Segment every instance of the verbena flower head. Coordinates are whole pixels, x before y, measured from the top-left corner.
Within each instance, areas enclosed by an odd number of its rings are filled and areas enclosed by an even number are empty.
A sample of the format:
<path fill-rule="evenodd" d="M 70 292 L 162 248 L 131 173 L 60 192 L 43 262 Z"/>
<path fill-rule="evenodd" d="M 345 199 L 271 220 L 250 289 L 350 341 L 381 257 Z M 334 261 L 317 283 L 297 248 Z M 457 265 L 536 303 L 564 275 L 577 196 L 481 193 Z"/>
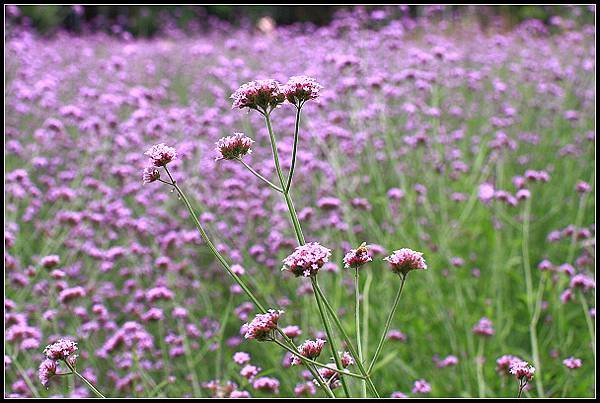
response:
<path fill-rule="evenodd" d="M 509 370 L 512 364 L 519 361 L 523 361 L 520 358 L 512 355 L 503 355 L 496 360 L 496 368 L 497 372 L 504 374 L 510 373 L 509 372 Z"/>
<path fill-rule="evenodd" d="M 343 367 L 345 368 L 351 365 L 354 365 L 355 363 L 354 359 L 353 358 L 349 352 L 345 351 L 346 352 L 343 352 L 341 356 L 341 360 L 340 360 Z"/>
<path fill-rule="evenodd" d="M 572 369 L 577 369 L 581 367 L 582 365 L 582 360 L 578 358 L 572 357 L 566 358 L 568 359 L 563 360 L 563 363 L 567 368 Z"/>
<path fill-rule="evenodd" d="M 404 275 L 413 270 L 423 270 L 427 269 L 426 263 L 422 256 L 423 254 L 407 248 L 402 248 L 402 249 L 394 251 L 391 255 L 384 258 L 390 265 L 391 269 L 394 273 Z"/>
<path fill-rule="evenodd" d="M 287 100 L 291 103 L 298 107 L 300 107 L 307 101 L 317 98 L 322 88 L 323 88 L 314 78 L 306 76 L 295 76 L 290 78 L 288 82 L 283 87 L 283 91 Z"/>
<path fill-rule="evenodd" d="M 583 274 L 577 274 L 572 277 L 570 283 L 570 288 L 581 288 L 585 292 L 595 288 L 595 280 L 592 278 Z"/>
<path fill-rule="evenodd" d="M 495 329 L 494 331 L 492 321 L 485 317 L 482 317 L 476 325 L 472 328 L 473 333 L 484 336 L 491 336 L 495 334 Z"/>
<path fill-rule="evenodd" d="M 372 261 L 372 259 L 367 248 L 366 243 L 363 242 L 357 249 L 352 249 L 344 256 L 343 260 L 344 264 L 344 268 L 358 268 L 360 267 L 368 262 Z"/>
<path fill-rule="evenodd" d="M 142 178 L 144 184 L 151 183 L 159 179 L 160 178 L 160 174 L 159 170 L 153 165 L 149 165 L 145 167 L 143 171 Z"/>
<path fill-rule="evenodd" d="M 535 368 L 525 361 L 520 360 L 518 361 L 514 361 L 509 368 L 509 372 L 513 375 L 519 380 L 525 379 L 529 382 L 533 377 L 535 372 Z"/>
<path fill-rule="evenodd" d="M 314 340 L 307 340 L 301 345 L 298 348 L 299 353 L 306 358 L 313 359 L 317 358 L 320 354 L 324 346 L 326 341 L 322 339 L 318 339 Z M 294 356 L 292 360 L 292 365 L 301 365 L 302 361 L 298 356 Z"/>
<path fill-rule="evenodd" d="M 40 364 L 38 371 L 38 376 L 41 383 L 44 387 L 48 387 L 50 379 L 56 372 L 57 368 L 57 364 L 55 360 L 47 359 Z"/>
<path fill-rule="evenodd" d="M 50 255 L 43 257 L 41 260 L 41 265 L 45 268 L 52 268 L 58 265 L 60 261 L 60 257 L 57 255 Z"/>
<path fill-rule="evenodd" d="M 301 276 L 308 277 L 314 276 L 325 263 L 327 263 L 331 254 L 331 250 L 324 247 L 317 242 L 313 242 L 297 247 L 294 252 L 283 260 L 284 265 L 282 270 L 289 270 L 297 277 Z"/>
<path fill-rule="evenodd" d="M 238 364 L 241 365 L 245 364 L 249 362 L 251 358 L 249 354 L 245 352 L 236 352 L 233 356 L 233 361 Z"/>
<path fill-rule="evenodd" d="M 416 381 L 415 382 L 413 386 L 412 393 L 419 394 L 423 394 L 430 393 L 431 391 L 431 387 L 429 383 L 425 380 L 421 379 Z"/>
<path fill-rule="evenodd" d="M 233 100 L 232 109 L 238 108 L 240 109 L 247 108 L 254 109 L 267 113 L 285 101 L 285 96 L 282 90 L 281 84 L 277 80 L 268 79 L 266 80 L 259 80 L 248 82 L 237 89 L 231 96 Z"/>
<path fill-rule="evenodd" d="M 234 133 L 234 135 L 221 138 L 217 141 L 215 150 L 220 154 L 216 159 L 217 161 L 222 159 L 229 160 L 238 159 L 247 154 L 251 154 L 251 146 L 254 141 L 242 133 Z"/>
<path fill-rule="evenodd" d="M 268 377 L 262 377 L 254 380 L 252 384 L 253 388 L 257 390 L 260 390 L 277 394 L 279 392 L 279 388 L 280 384 L 278 380 L 274 378 Z"/>
<path fill-rule="evenodd" d="M 48 346 L 44 349 L 44 353 L 48 359 L 53 360 L 65 360 L 73 353 L 78 350 L 77 343 L 67 339 L 59 339 L 58 341 Z"/>
<path fill-rule="evenodd" d="M 246 328 L 245 339 L 255 339 L 261 341 L 267 340 L 272 337 L 274 331 L 277 327 L 278 318 L 285 312 L 281 311 L 270 310 L 264 314 L 258 314 L 250 323 L 246 324 Z"/>
<path fill-rule="evenodd" d="M 151 147 L 149 150 L 144 153 L 144 155 L 148 156 L 155 167 L 165 166 L 177 158 L 177 154 L 175 149 L 171 147 L 166 146 L 164 143 L 160 143 Z"/>

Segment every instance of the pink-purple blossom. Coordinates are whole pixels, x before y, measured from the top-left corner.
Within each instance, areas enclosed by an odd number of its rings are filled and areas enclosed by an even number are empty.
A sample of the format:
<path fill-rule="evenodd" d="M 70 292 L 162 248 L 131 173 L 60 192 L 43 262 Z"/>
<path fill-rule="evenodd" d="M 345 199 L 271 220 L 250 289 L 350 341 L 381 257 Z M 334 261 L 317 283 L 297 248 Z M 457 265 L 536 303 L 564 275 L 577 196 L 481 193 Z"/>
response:
<path fill-rule="evenodd" d="M 165 166 L 169 163 L 173 161 L 177 158 L 177 153 L 175 149 L 171 147 L 167 146 L 163 143 L 161 143 L 153 146 L 147 151 L 143 154 L 149 157 L 151 163 L 156 167 L 160 167 Z"/>
<path fill-rule="evenodd" d="M 365 242 L 356 249 L 352 249 L 344 256 L 343 260 L 344 264 L 344 268 L 358 268 L 371 261 L 372 261 L 372 257 L 370 256 L 368 248 Z"/>
<path fill-rule="evenodd" d="M 281 84 L 275 80 L 270 79 L 253 81 L 246 83 L 239 87 L 231 96 L 233 100 L 232 109 L 238 108 L 240 109 L 247 108 L 259 110 L 263 112 L 268 112 L 276 107 L 285 101 L 285 94 L 283 93 Z"/>
<path fill-rule="evenodd" d="M 220 154 L 216 159 L 217 161 L 222 159 L 229 160 L 233 160 L 238 159 L 252 152 L 251 147 L 254 141 L 242 133 L 237 132 L 232 136 L 223 137 L 217 141 L 215 150 Z"/>
<path fill-rule="evenodd" d="M 77 343 L 71 340 L 63 338 L 54 343 L 49 345 L 44 349 L 44 353 L 48 359 L 53 360 L 64 360 L 76 351 L 78 350 Z"/>
<path fill-rule="evenodd" d="M 331 250 L 324 247 L 315 241 L 310 243 L 297 247 L 294 252 L 283 260 L 284 265 L 282 270 L 287 270 L 293 273 L 297 277 L 301 276 L 308 277 L 316 275 L 321 267 L 328 261 L 331 254 Z"/>
<path fill-rule="evenodd" d="M 391 255 L 384 258 L 390 265 L 392 272 L 402 275 L 405 275 L 413 270 L 423 270 L 428 269 L 422 253 L 406 248 L 402 248 L 402 249 L 394 251 Z"/>
<path fill-rule="evenodd" d="M 324 346 L 326 341 L 322 339 L 317 339 L 315 340 L 306 340 L 302 345 L 298 346 L 298 351 L 302 356 L 313 360 L 319 356 Z M 298 356 L 294 355 L 292 359 L 292 365 L 302 365 L 302 360 Z"/>
<path fill-rule="evenodd" d="M 563 360 L 563 363 L 567 368 L 572 369 L 577 369 L 581 367 L 582 365 L 582 360 L 578 358 L 572 357 L 570 357 Z"/>
<path fill-rule="evenodd" d="M 261 341 L 267 340 L 273 336 L 273 332 L 277 327 L 277 323 L 280 317 L 284 312 L 282 311 L 270 310 L 264 314 L 258 314 L 250 323 L 246 324 L 245 339 L 255 339 Z"/>
<path fill-rule="evenodd" d="M 298 107 L 300 107 L 307 101 L 315 99 L 319 96 L 319 94 L 323 87 L 312 77 L 304 76 L 292 76 L 283 87 L 282 90 L 287 100 Z"/>

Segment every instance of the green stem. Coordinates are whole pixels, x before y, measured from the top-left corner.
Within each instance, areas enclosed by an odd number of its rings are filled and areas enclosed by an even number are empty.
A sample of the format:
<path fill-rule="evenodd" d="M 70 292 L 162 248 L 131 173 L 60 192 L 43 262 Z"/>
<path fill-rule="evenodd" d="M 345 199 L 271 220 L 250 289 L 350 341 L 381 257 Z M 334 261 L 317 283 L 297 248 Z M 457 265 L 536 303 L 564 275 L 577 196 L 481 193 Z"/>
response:
<path fill-rule="evenodd" d="M 265 112 L 264 116 L 266 121 L 267 128 L 269 133 L 271 146 L 275 165 L 276 170 L 282 187 L 284 187 L 284 180 L 279 160 L 278 153 L 275 136 L 271 125 L 270 114 Z"/>
<path fill-rule="evenodd" d="M 74 374 L 78 377 L 95 393 L 97 397 L 104 398 L 106 397 L 92 385 L 87 379 L 77 372 L 73 366 L 67 362 L 67 360 L 62 361 L 64 362 L 71 371 Z"/>
<path fill-rule="evenodd" d="M 323 305 L 318 293 L 314 289 L 319 286 L 316 277 L 316 276 L 311 277 L 311 282 L 313 287 L 313 291 L 318 308 L 320 316 L 325 328 L 326 333 L 328 342 L 334 359 L 337 367 L 340 371 L 344 369 L 341 363 L 337 347 L 337 344 L 334 339 L 331 330 L 329 320 L 328 320 L 324 311 Z M 349 391 L 345 381 L 345 377 L 339 376 L 346 397 L 350 397 Z"/>
<path fill-rule="evenodd" d="M 539 345 L 537 335 L 537 320 L 534 321 L 535 317 L 535 307 L 533 306 L 534 300 L 532 280 L 529 252 L 530 213 L 531 209 L 531 199 L 527 199 L 525 203 L 523 226 L 523 239 L 522 246 L 523 264 L 525 276 L 527 297 L 527 304 L 528 310 L 532 318 L 529 328 L 530 332 L 530 341 L 535 369 L 541 372 L 541 364 L 539 354 Z M 535 380 L 538 397 L 544 397 L 544 391 L 541 376 L 537 376 Z"/>
<path fill-rule="evenodd" d="M 360 316 L 360 300 L 359 277 L 359 269 L 355 268 L 354 284 L 355 290 L 355 324 L 357 345 L 358 355 L 358 359 L 363 363 L 363 356 L 361 335 Z M 367 398 L 366 381 L 363 380 L 361 383 L 361 393 L 363 398 Z"/>
<path fill-rule="evenodd" d="M 295 167 L 297 150 L 298 140 L 299 127 L 301 111 L 301 107 L 297 107 L 297 110 L 295 124 L 294 140 L 293 147 L 291 164 L 290 171 L 288 177 L 287 182 L 284 189 L 285 193 L 288 193 L 291 186 L 294 171 Z"/>
<path fill-rule="evenodd" d="M 289 188 L 283 192 L 284 198 L 286 202 L 290 216 L 299 244 L 304 246 L 305 241 L 297 214 L 294 207 L 293 202 L 289 194 Z M 282 188 L 287 187 L 284 183 L 283 173 L 280 166 L 278 153 L 275 136 L 272 128 L 269 114 L 265 113 L 264 115 L 267 127 L 269 133 L 271 146 L 276 169 Z M 290 185 L 291 183 L 291 174 L 289 178 Z"/>
<path fill-rule="evenodd" d="M 576 215 L 575 222 L 575 229 L 572 234 L 571 241 L 569 248 L 566 262 L 571 263 L 573 259 L 576 250 L 577 240 L 577 236 L 578 232 L 577 230 L 581 225 L 583 218 L 587 196 L 587 194 L 583 194 L 580 198 Z"/>
<path fill-rule="evenodd" d="M 234 273 L 225 259 L 218 251 L 210 239 L 200 223 L 198 218 L 186 196 L 185 195 L 171 175 L 166 165 L 164 168 L 172 182 L 172 184 L 177 191 L 181 199 L 186 206 L 197 228 L 210 250 L 216 258 L 248 296 L 263 315 L 267 311 L 246 285 L 241 278 Z"/>
<path fill-rule="evenodd" d="M 594 324 L 591 318 L 589 311 L 589 307 L 585 298 L 583 292 L 579 291 L 579 296 L 580 302 L 584 311 L 584 313 L 588 329 L 589 334 L 591 341 L 591 346 L 594 358 L 594 362 L 596 360 L 595 341 L 596 341 Z"/>
<path fill-rule="evenodd" d="M 398 305 L 406 280 L 407 274 L 401 276 L 401 284 L 399 289 L 396 295 L 392 308 L 388 316 L 383 332 L 381 336 L 374 356 L 368 369 L 368 373 L 370 373 L 380 354 L 385 340 L 391 324 L 393 317 Z"/>
<path fill-rule="evenodd" d="M 315 289 L 321 298 L 321 300 L 324 304 L 333 320 L 336 326 L 341 333 L 344 339 L 351 354 L 355 360 L 360 372 L 365 378 L 367 382 L 367 385 L 370 390 L 376 397 L 380 397 L 370 377 L 369 372 L 365 370 L 362 362 L 358 358 L 357 352 L 353 346 L 351 341 L 348 335 L 338 317 L 337 313 L 329 303 L 323 293 L 317 283 Z"/>
<path fill-rule="evenodd" d="M 250 166 L 240 158 L 239 158 L 235 160 L 237 160 L 253 174 L 258 178 L 264 182 L 269 186 L 276 191 L 283 194 L 283 190 L 264 177 L 256 171 Z"/>
<path fill-rule="evenodd" d="M 476 359 L 477 376 L 479 392 L 479 398 L 485 398 L 485 380 L 483 374 L 483 368 L 482 364 L 483 354 L 483 347 L 484 343 L 483 339 L 479 339 L 478 353 Z"/>
<path fill-rule="evenodd" d="M 287 204 L 290 215 L 298 241 L 300 245 L 304 245 L 306 242 L 301 228 L 300 223 L 298 218 L 291 198 L 289 193 L 284 193 L 284 197 Z"/>

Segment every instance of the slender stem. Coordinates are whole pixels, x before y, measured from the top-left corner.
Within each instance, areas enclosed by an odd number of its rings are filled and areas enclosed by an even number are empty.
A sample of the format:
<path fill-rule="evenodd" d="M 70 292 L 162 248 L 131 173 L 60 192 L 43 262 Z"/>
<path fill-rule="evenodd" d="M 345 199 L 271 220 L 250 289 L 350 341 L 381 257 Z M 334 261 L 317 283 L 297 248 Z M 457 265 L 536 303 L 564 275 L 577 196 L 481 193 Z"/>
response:
<path fill-rule="evenodd" d="M 591 318 L 589 311 L 589 307 L 585 298 L 583 292 L 579 291 L 579 297 L 584 313 L 591 341 L 591 346 L 595 362 L 596 358 L 595 341 L 596 341 L 594 324 Z"/>
<path fill-rule="evenodd" d="M 284 180 L 279 160 L 278 153 L 275 136 L 271 124 L 270 113 L 265 113 L 264 115 L 266 122 L 267 128 L 269 133 L 271 146 L 275 165 L 276 170 L 282 187 L 284 187 Z"/>
<path fill-rule="evenodd" d="M 354 284 L 355 292 L 355 326 L 357 345 L 358 354 L 358 358 L 362 363 L 363 361 L 362 342 L 361 337 L 360 314 L 360 301 L 359 278 L 359 269 L 355 268 Z M 367 398 L 366 381 L 363 380 L 361 383 L 361 393 L 363 398 Z"/>
<path fill-rule="evenodd" d="M 325 313 L 322 302 L 318 294 L 315 289 L 318 285 L 317 281 L 316 276 L 311 277 L 311 282 L 313 287 L 313 291 L 320 315 L 325 328 L 326 333 L 328 342 L 334 359 L 337 367 L 339 370 L 343 370 L 338 351 L 336 342 L 331 331 L 330 324 Z M 347 397 L 350 397 L 349 391 L 344 378 L 340 376 L 340 380 L 342 384 L 344 391 Z"/>
<path fill-rule="evenodd" d="M 159 178 L 157 179 L 160 183 L 161 182 L 170 186 L 172 186 L 174 185 L 170 182 L 168 182 Z"/>
<path fill-rule="evenodd" d="M 588 195 L 584 193 L 580 198 L 576 215 L 575 222 L 575 228 L 579 228 L 583 219 L 583 215 L 584 215 L 587 196 Z M 571 243 L 570 243 L 566 262 L 571 263 L 573 259 L 576 250 L 577 240 L 577 235 L 578 231 L 574 229 L 571 239 Z"/>
<path fill-rule="evenodd" d="M 64 362 L 71 371 L 74 374 L 78 377 L 95 393 L 97 397 L 104 398 L 106 397 L 92 385 L 85 377 L 78 373 L 72 365 L 67 362 L 67 360 L 62 361 Z"/>
<path fill-rule="evenodd" d="M 362 297 L 362 306 L 363 310 L 362 325 L 362 336 L 363 358 L 368 357 L 369 355 L 369 343 L 370 329 L 369 325 L 370 321 L 370 290 L 373 278 L 373 272 L 369 270 L 366 272 L 366 276 L 365 284 L 363 288 Z"/>
<path fill-rule="evenodd" d="M 521 382 L 523 381 L 519 381 L 519 388 L 517 398 L 520 398 L 525 385 Z"/>
<path fill-rule="evenodd" d="M 480 338 L 478 348 L 478 353 L 476 359 L 476 363 L 477 377 L 479 393 L 479 398 L 485 398 L 485 381 L 483 375 L 483 362 L 482 364 L 484 346 L 484 342 L 483 338 Z"/>
<path fill-rule="evenodd" d="M 319 367 L 326 368 L 334 372 L 352 377 L 363 379 L 365 378 L 362 375 L 354 373 L 349 372 L 344 370 L 340 370 L 336 368 L 333 368 L 329 366 L 310 359 L 303 356 L 298 352 L 293 350 L 287 346 L 275 339 L 272 340 L 287 351 L 304 361 L 312 364 Z"/>
<path fill-rule="evenodd" d="M 267 312 L 267 311 L 250 290 L 241 278 L 234 273 L 225 259 L 218 251 L 210 239 L 200 223 L 198 218 L 186 196 L 185 195 L 171 175 L 167 167 L 165 166 L 165 170 L 169 176 L 175 189 L 176 189 L 179 195 L 186 206 L 198 230 L 212 253 L 222 265 L 240 286 L 256 306 L 262 314 Z"/>
<path fill-rule="evenodd" d="M 279 187 L 274 184 L 256 171 L 244 161 L 240 158 L 239 158 L 235 160 L 239 161 L 239 162 L 244 166 L 253 174 L 258 178 L 264 182 L 269 186 L 276 191 L 283 194 L 283 190 Z"/>
<path fill-rule="evenodd" d="M 370 390 L 376 397 L 380 397 L 370 377 L 369 372 L 365 370 L 362 362 L 358 358 L 357 352 L 353 346 L 351 341 L 348 335 L 338 317 L 337 313 L 329 303 L 317 283 L 315 289 L 319 294 L 320 297 L 337 327 L 340 332 L 341 332 L 344 339 L 351 354 L 355 360 L 358 367 L 359 371 L 365 378 L 367 382 L 367 385 Z"/>
<path fill-rule="evenodd" d="M 289 193 L 284 193 L 284 197 L 287 204 L 290 215 L 298 241 L 300 245 L 304 245 L 306 242 L 301 228 L 300 223 L 298 218 L 291 198 Z"/>
<path fill-rule="evenodd" d="M 171 361 L 172 362 L 169 358 L 169 354 L 167 348 L 165 340 L 165 336 L 164 321 L 158 321 L 158 329 L 159 345 L 161 352 L 163 363 L 162 367 L 164 374 L 164 378 L 165 380 L 169 379 L 170 374 L 169 369 Z M 168 388 L 166 388 L 165 393 L 168 398 Z"/>
<path fill-rule="evenodd" d="M 368 373 L 370 373 L 380 354 L 385 340 L 391 324 L 392 319 L 397 308 L 407 276 L 407 274 L 401 276 L 401 284 L 399 289 L 396 295 L 392 308 L 388 316 L 383 332 L 381 336 L 374 356 L 368 369 Z"/>
<path fill-rule="evenodd" d="M 278 153 L 275 136 L 271 125 L 270 116 L 268 113 L 263 113 L 266 123 L 270 138 L 271 146 L 277 174 L 280 180 L 281 186 L 283 188 L 285 187 L 284 183 L 283 174 L 279 161 Z M 293 202 L 289 194 L 289 188 L 283 192 L 290 216 L 299 244 L 304 246 L 305 241 L 297 214 L 294 207 Z"/>
<path fill-rule="evenodd" d="M 537 335 L 537 320 L 535 317 L 535 312 L 532 279 L 531 268 L 529 254 L 529 237 L 530 223 L 531 199 L 527 199 L 525 203 L 523 223 L 522 251 L 523 259 L 523 265 L 525 276 L 527 299 L 527 304 L 529 312 L 532 317 L 529 328 L 530 332 L 530 341 L 534 365 L 537 371 L 541 371 L 541 363 L 539 353 L 539 345 Z M 541 375 L 535 378 L 536 387 L 539 397 L 544 397 L 544 390 Z"/>
<path fill-rule="evenodd" d="M 200 397 L 202 394 L 199 381 L 197 375 L 195 368 L 191 359 L 192 357 L 192 350 L 182 322 L 178 320 L 178 327 L 180 332 L 183 336 L 183 344 L 185 352 L 186 366 L 187 364 L 188 371 L 191 377 L 192 390 L 194 394 L 194 397 Z"/>
<path fill-rule="evenodd" d="M 298 106 L 297 109 L 295 124 L 294 140 L 293 147 L 291 164 L 290 171 L 288 177 L 287 182 L 284 189 L 285 193 L 288 193 L 291 186 L 296 160 L 298 140 L 299 127 L 301 111 L 301 106 Z"/>

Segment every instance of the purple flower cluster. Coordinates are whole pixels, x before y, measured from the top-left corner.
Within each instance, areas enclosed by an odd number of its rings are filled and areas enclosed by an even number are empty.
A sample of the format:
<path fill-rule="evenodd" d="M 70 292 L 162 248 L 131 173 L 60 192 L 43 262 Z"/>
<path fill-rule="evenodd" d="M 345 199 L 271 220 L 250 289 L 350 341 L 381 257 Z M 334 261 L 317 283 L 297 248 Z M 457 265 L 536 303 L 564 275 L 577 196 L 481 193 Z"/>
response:
<path fill-rule="evenodd" d="M 426 270 L 427 266 L 422 253 L 406 248 L 402 248 L 402 249 L 394 251 L 391 255 L 384 258 L 389 264 L 392 271 L 393 272 L 400 275 L 405 275 L 414 270 Z"/>
<path fill-rule="evenodd" d="M 491 336 L 495 334 L 495 331 L 491 320 L 485 317 L 484 317 L 479 320 L 479 321 L 472 329 L 473 333 L 478 335 L 485 336 Z"/>
<path fill-rule="evenodd" d="M 515 376 L 517 379 L 530 381 L 533 377 L 535 373 L 535 368 L 525 361 L 521 360 L 514 360 L 510 365 L 509 369 L 509 373 Z"/>
<path fill-rule="evenodd" d="M 322 339 L 317 339 L 315 340 L 306 340 L 302 345 L 298 346 L 298 351 L 302 356 L 313 360 L 319 356 L 324 346 L 326 341 Z M 298 356 L 294 356 L 292 360 L 292 365 L 302 365 L 302 360 Z"/>
<path fill-rule="evenodd" d="M 284 313 L 283 311 L 269 310 L 266 314 L 257 314 L 253 320 L 245 325 L 245 333 L 244 337 L 247 339 L 255 339 L 261 341 L 267 340 L 273 337 L 273 333 L 277 327 L 280 316 Z"/>
<path fill-rule="evenodd" d="M 173 161 L 177 158 L 177 153 L 175 149 L 171 147 L 166 146 L 164 143 L 160 143 L 151 147 L 149 150 L 144 153 L 144 155 L 148 156 L 150 161 L 154 167 L 162 167 Z"/>
<path fill-rule="evenodd" d="M 316 275 L 321 267 L 326 263 L 327 263 L 331 254 L 331 250 L 324 247 L 317 242 L 313 242 L 297 247 L 294 252 L 283 260 L 284 265 L 282 270 L 287 270 L 294 274 L 297 277 L 301 276 L 308 277 Z"/>
<path fill-rule="evenodd" d="M 358 268 L 362 266 L 367 263 L 372 261 L 372 257 L 370 256 L 368 248 L 365 242 L 356 249 L 352 249 L 344 256 L 343 260 L 344 264 L 344 268 Z"/>
<path fill-rule="evenodd" d="M 242 133 L 234 133 L 234 135 L 221 138 L 216 142 L 216 151 L 220 154 L 215 160 L 222 160 L 220 159 L 231 160 L 238 159 L 247 154 L 251 154 L 251 146 L 254 141 L 246 136 Z"/>

